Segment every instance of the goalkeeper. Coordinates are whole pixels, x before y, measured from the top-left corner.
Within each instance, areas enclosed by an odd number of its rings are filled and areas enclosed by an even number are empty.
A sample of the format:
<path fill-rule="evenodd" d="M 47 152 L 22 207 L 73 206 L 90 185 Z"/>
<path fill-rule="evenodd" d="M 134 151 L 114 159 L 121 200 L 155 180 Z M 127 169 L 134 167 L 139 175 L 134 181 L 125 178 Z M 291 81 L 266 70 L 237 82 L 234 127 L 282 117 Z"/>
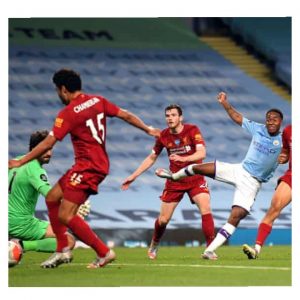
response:
<path fill-rule="evenodd" d="M 55 235 L 49 222 L 44 220 L 37 219 L 34 215 L 35 210 L 39 195 L 46 196 L 51 188 L 45 169 L 42 166 L 49 163 L 52 155 L 52 150 L 49 150 L 39 157 L 18 168 L 9 169 L 9 184 L 8 193 L 9 197 L 8 210 L 8 219 L 9 237 L 18 239 L 24 251 L 54 252 L 56 248 L 56 240 Z M 48 136 L 48 130 L 32 132 L 29 144 L 29 151 L 33 148 Z M 78 210 L 78 214 L 82 217 L 88 215 L 91 206 L 86 201 Z M 69 247 L 74 249 L 75 243 L 75 238 L 67 232 Z"/>

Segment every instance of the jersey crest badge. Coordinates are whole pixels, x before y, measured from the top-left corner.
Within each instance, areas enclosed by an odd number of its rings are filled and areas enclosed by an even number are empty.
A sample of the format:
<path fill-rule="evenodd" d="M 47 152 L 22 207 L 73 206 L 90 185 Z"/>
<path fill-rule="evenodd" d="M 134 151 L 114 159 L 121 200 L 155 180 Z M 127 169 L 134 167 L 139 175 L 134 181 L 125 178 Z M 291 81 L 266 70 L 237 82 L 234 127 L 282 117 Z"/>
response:
<path fill-rule="evenodd" d="M 177 139 L 174 141 L 177 146 L 180 144 L 180 139 Z"/>

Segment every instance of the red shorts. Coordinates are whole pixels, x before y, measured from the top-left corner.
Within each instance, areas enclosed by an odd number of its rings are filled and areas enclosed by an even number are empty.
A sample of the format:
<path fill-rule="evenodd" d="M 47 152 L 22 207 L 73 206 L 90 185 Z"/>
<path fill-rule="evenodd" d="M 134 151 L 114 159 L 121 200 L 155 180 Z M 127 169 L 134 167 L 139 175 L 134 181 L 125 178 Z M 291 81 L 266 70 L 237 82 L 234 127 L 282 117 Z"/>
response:
<path fill-rule="evenodd" d="M 293 171 L 290 170 L 286 171 L 284 175 L 278 179 L 277 185 L 279 185 L 281 181 L 283 181 L 287 183 L 290 187 L 291 189 L 292 187 L 292 172 Z"/>
<path fill-rule="evenodd" d="M 209 194 L 209 191 L 207 183 L 203 176 L 199 176 L 197 179 L 189 182 L 180 183 L 180 181 L 176 182 L 169 180 L 166 181 L 165 187 L 162 194 L 159 198 L 164 202 L 180 202 L 183 197 L 185 193 L 187 193 L 192 204 L 195 202 L 191 199 L 195 196 L 202 193 L 206 193 Z"/>
<path fill-rule="evenodd" d="M 91 172 L 90 170 L 80 171 L 75 166 L 69 170 L 60 178 L 58 182 L 63 192 L 63 197 L 69 201 L 80 205 L 80 204 L 84 203 L 91 194 L 98 194 L 98 186 L 105 178 L 107 176 L 96 172 Z"/>

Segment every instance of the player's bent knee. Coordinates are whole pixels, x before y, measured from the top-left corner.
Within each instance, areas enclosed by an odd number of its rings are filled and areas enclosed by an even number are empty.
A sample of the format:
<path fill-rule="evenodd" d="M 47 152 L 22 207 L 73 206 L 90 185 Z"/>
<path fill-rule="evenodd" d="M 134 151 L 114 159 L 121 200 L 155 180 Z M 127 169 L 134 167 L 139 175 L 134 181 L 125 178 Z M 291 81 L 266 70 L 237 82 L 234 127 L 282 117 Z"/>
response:
<path fill-rule="evenodd" d="M 159 218 L 159 222 L 161 226 L 165 226 L 169 223 L 170 219 L 171 218 L 167 218 L 163 216 Z"/>

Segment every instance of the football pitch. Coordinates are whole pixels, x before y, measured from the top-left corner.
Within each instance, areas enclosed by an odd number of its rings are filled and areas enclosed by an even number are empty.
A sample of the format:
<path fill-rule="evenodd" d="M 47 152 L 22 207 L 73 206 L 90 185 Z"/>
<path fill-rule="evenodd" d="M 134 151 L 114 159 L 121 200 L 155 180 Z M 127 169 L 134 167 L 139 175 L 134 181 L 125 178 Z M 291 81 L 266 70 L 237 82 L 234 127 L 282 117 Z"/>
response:
<path fill-rule="evenodd" d="M 73 263 L 61 265 L 55 269 L 41 269 L 39 264 L 49 257 L 50 253 L 43 253 L 29 252 L 25 253 L 20 264 L 15 267 L 9 269 L 9 287 L 142 287 L 165 287 L 176 286 L 180 287 L 219 286 L 291 286 L 291 246 L 283 246 L 264 247 L 259 259 L 249 260 L 242 252 L 242 246 L 223 246 L 218 249 L 219 260 L 215 261 L 209 261 L 199 258 L 204 248 L 196 247 L 160 247 L 156 261 L 148 260 L 146 248 L 116 248 L 117 260 L 101 269 L 87 269 L 86 265 L 94 259 L 94 252 L 90 249 L 75 249 Z"/>

